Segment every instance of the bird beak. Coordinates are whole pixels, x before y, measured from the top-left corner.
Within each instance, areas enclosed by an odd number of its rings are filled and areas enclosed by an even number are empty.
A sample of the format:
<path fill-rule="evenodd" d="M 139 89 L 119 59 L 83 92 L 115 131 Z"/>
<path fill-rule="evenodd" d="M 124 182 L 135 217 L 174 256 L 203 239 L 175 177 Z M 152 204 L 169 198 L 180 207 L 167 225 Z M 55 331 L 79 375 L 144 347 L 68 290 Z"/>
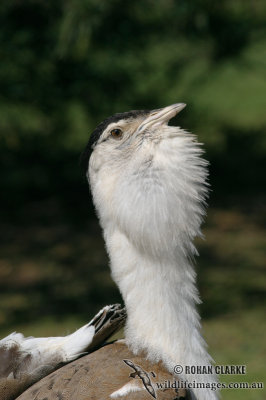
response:
<path fill-rule="evenodd" d="M 153 110 L 149 115 L 141 124 L 138 129 L 138 133 L 141 133 L 152 126 L 152 127 L 156 127 L 160 126 L 169 122 L 169 120 L 176 116 L 178 113 L 186 107 L 186 104 L 182 103 L 178 103 L 171 105 L 164 108 Z"/>

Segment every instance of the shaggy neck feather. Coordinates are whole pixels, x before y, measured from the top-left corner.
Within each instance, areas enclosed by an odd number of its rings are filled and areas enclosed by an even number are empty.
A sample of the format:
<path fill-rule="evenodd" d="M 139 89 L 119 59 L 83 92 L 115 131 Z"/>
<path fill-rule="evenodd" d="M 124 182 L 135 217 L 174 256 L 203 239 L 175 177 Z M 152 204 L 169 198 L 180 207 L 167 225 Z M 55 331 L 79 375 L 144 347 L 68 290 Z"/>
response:
<path fill-rule="evenodd" d="M 167 127 L 163 133 L 163 140 L 151 141 L 147 140 L 138 151 L 136 156 L 126 162 L 124 166 L 110 184 L 110 170 L 102 168 L 96 180 L 93 174 L 93 159 L 91 165 L 91 176 L 93 196 L 104 231 L 105 239 L 111 262 L 111 268 L 113 276 L 120 289 L 128 311 L 128 319 L 126 329 L 126 339 L 129 346 L 136 352 L 144 351 L 149 359 L 155 362 L 161 360 L 172 373 L 174 365 L 210 365 L 211 359 L 207 352 L 205 343 L 200 333 L 200 319 L 196 308 L 199 298 L 195 283 L 195 271 L 190 260 L 196 252 L 193 242 L 194 237 L 200 234 L 200 226 L 204 213 L 204 201 L 206 194 L 206 163 L 200 156 L 202 152 L 194 137 L 174 127 Z M 213 400 L 218 397 L 213 390 L 194 389 L 198 400 Z M 188 381 L 207 382 L 214 382 L 216 377 L 208 375 L 184 375 Z"/>
<path fill-rule="evenodd" d="M 195 283 L 195 273 L 193 268 L 182 254 L 177 254 L 177 259 L 174 265 L 171 260 L 166 264 L 165 259 L 161 262 L 143 258 L 120 232 L 114 232 L 107 244 L 110 254 L 113 277 L 120 289 L 128 312 L 128 318 L 125 332 L 127 344 L 136 353 L 144 352 L 148 359 L 154 362 L 162 361 L 171 373 L 175 365 L 192 366 L 211 366 L 211 358 L 206 350 L 206 345 L 200 333 L 200 320 L 195 304 L 200 302 Z M 215 377 L 210 375 L 184 375 L 180 376 L 190 382 L 207 382 L 211 383 L 216 381 Z M 204 400 L 213 400 L 217 398 L 215 392 L 208 390 L 194 390 L 197 399 Z M 116 249 L 119 244 L 121 254 L 117 255 Z M 122 256 L 124 263 L 120 264 Z"/>

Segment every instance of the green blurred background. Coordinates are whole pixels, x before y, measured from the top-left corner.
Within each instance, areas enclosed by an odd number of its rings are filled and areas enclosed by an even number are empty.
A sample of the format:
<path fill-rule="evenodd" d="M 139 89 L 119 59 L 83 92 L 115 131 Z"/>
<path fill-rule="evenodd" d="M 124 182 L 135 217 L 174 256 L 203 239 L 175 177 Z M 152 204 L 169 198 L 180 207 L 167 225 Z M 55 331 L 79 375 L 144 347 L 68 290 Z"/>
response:
<path fill-rule="evenodd" d="M 206 240 L 199 240 L 198 279 L 203 303 L 200 307 L 204 331 L 211 353 L 218 364 L 247 364 L 248 374 L 243 377 L 221 376 L 222 381 L 262 381 L 266 373 L 265 361 L 265 294 L 266 206 L 265 202 L 266 110 L 266 3 L 262 0 L 238 0 L 218 2 L 207 0 L 100 0 L 34 0 L 2 0 L 0 7 L 0 176 L 1 182 L 0 207 L 0 336 L 16 330 L 28 335 L 58 335 L 67 333 L 84 323 L 103 305 L 122 300 L 109 275 L 108 262 L 85 176 L 79 165 L 79 156 L 96 124 L 111 114 L 138 108 L 155 108 L 182 101 L 189 104 L 175 122 L 195 133 L 205 145 L 206 157 L 210 162 L 210 206 L 206 223 L 203 228 Z M 228 390 L 223 393 L 223 399 L 264 399 L 262 390 Z"/>

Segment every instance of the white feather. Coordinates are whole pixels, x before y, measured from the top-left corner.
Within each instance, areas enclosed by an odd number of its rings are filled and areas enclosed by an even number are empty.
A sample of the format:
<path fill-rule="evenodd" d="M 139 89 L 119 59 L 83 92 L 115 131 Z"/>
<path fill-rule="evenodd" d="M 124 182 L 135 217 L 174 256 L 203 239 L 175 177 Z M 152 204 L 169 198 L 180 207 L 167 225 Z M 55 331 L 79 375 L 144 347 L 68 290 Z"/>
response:
<path fill-rule="evenodd" d="M 64 337 L 52 337 L 44 338 L 24 337 L 22 334 L 14 332 L 0 341 L 0 348 L 1 348 L 8 353 L 9 350 L 15 349 L 15 356 L 14 365 L 17 365 L 16 374 L 18 378 L 24 375 L 34 374 L 41 368 L 47 367 L 52 370 L 62 363 L 66 363 L 75 359 L 85 352 L 87 348 L 92 341 L 95 331 L 94 326 L 87 324 L 72 334 Z M 27 357 L 28 354 L 30 358 Z"/>
<path fill-rule="evenodd" d="M 138 382 L 128 382 L 120 388 L 112 393 L 109 397 L 113 399 L 126 396 L 131 393 L 134 392 L 144 390 L 144 388 L 140 386 L 140 383 Z"/>
<path fill-rule="evenodd" d="M 201 235 L 200 225 L 205 214 L 205 201 L 207 190 L 207 162 L 201 158 L 202 151 L 194 136 L 178 128 L 165 125 L 159 132 L 152 132 L 150 138 L 131 140 L 127 150 L 122 151 L 105 142 L 95 148 L 90 160 L 89 173 L 94 202 L 99 215 L 111 263 L 112 274 L 119 287 L 126 305 L 128 316 L 126 328 L 126 341 L 135 354 L 145 350 L 148 359 L 154 362 L 162 360 L 171 373 L 175 364 L 209 366 L 212 361 L 200 332 L 200 318 L 195 305 L 200 302 L 195 282 L 196 274 L 191 259 L 197 253 L 193 243 L 194 236 Z M 217 381 L 215 375 L 184 375 L 183 378 L 189 381 L 212 383 Z M 195 394 L 199 400 L 217 400 L 217 393 L 209 389 L 195 389 Z"/>

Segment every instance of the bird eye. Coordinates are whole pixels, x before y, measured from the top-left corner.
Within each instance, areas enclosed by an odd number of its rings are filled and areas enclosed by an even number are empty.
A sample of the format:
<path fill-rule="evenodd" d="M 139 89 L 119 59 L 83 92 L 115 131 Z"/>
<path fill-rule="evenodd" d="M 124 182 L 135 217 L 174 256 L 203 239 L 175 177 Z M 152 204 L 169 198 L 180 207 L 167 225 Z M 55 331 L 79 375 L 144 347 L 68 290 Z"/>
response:
<path fill-rule="evenodd" d="M 116 139 L 120 139 L 122 137 L 123 133 L 121 129 L 115 129 L 111 130 L 111 135 Z"/>

